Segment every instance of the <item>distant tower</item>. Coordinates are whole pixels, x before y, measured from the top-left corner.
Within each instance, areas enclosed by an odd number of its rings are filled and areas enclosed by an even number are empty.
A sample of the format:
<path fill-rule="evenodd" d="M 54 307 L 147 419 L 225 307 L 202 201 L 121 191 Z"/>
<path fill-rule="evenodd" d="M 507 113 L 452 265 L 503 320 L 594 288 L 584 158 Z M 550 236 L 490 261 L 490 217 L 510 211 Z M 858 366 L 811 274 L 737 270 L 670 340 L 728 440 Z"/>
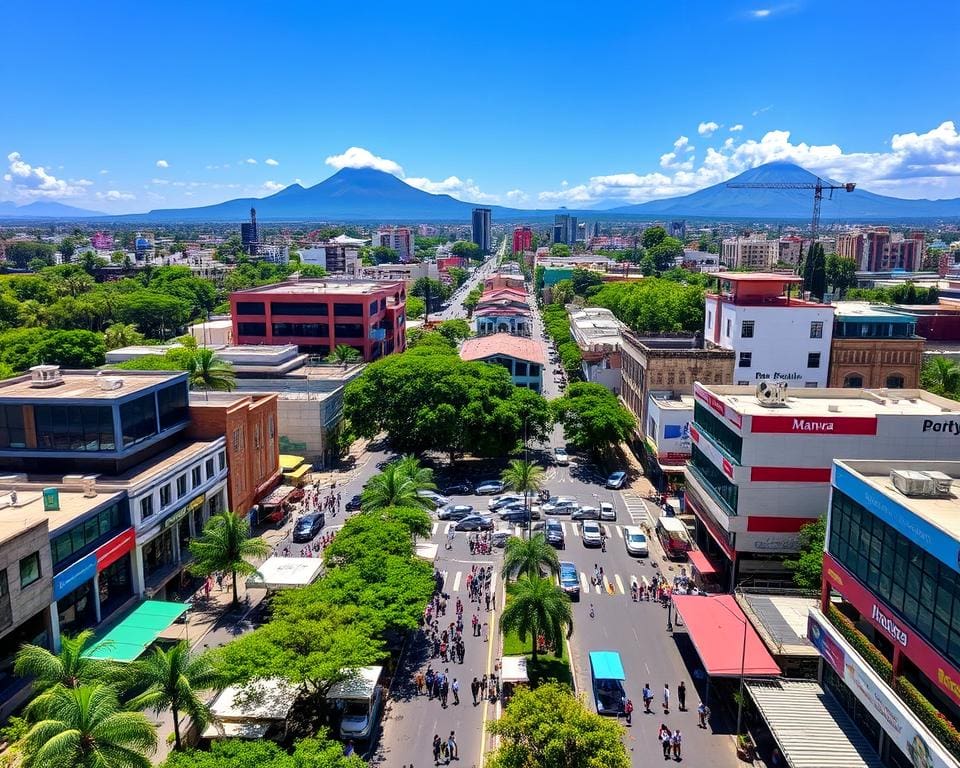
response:
<path fill-rule="evenodd" d="M 483 254 L 489 254 L 491 245 L 491 228 L 492 210 L 489 208 L 474 208 L 472 214 L 472 240 L 480 249 Z"/>
<path fill-rule="evenodd" d="M 260 241 L 258 234 L 258 227 L 256 219 L 256 212 L 255 208 L 250 208 L 250 223 L 241 223 L 241 242 L 244 249 L 248 255 L 255 256 L 258 254 Z"/>
<path fill-rule="evenodd" d="M 593 230 L 593 237 L 599 237 L 601 233 L 600 228 L 599 221 L 598 221 L 594 223 Z"/>

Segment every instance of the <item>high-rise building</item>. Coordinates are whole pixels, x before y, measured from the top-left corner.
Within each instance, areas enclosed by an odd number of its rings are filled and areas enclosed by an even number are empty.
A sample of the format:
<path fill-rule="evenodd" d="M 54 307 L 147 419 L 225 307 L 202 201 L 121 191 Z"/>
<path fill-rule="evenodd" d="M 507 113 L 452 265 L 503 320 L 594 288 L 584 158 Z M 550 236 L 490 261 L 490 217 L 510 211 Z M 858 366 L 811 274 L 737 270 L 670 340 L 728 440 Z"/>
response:
<path fill-rule="evenodd" d="M 491 231 L 492 211 L 488 208 L 474 208 L 472 212 L 472 242 L 478 246 L 483 254 L 489 254 L 491 245 Z"/>
<path fill-rule="evenodd" d="M 800 263 L 804 250 L 804 241 L 802 237 L 795 235 L 790 235 L 779 238 L 779 254 L 778 258 L 781 263 L 788 264 L 795 266 Z"/>
<path fill-rule="evenodd" d="M 848 232 L 837 235 L 836 250 L 839 257 L 851 259 L 855 261 L 858 270 L 865 267 L 863 262 L 865 245 L 863 232 Z"/>
<path fill-rule="evenodd" d="M 860 268 L 873 272 L 878 272 L 895 270 L 914 271 L 920 267 L 923 250 L 923 232 L 913 232 L 906 239 L 900 234 L 891 234 L 889 227 L 877 227 L 866 231 L 863 252 L 864 265 Z"/>
<path fill-rule="evenodd" d="M 601 234 L 600 225 L 598 221 L 594 222 L 592 235 L 595 237 L 599 237 Z"/>
<path fill-rule="evenodd" d="M 671 221 L 667 228 L 667 234 L 672 237 L 682 240 L 685 240 L 686 236 L 686 223 L 684 219 L 680 221 Z"/>
<path fill-rule="evenodd" d="M 255 208 L 250 208 L 250 221 L 246 223 L 241 223 L 241 241 L 244 251 L 249 255 L 254 256 L 258 255 L 260 241 Z"/>
<path fill-rule="evenodd" d="M 577 217 L 566 214 L 555 214 L 554 233 L 553 242 L 572 245 L 576 242 L 578 233 L 578 226 Z"/>
<path fill-rule="evenodd" d="M 385 227 L 377 230 L 374 234 L 372 240 L 372 247 L 382 246 L 390 248 L 398 253 L 400 261 L 405 263 L 413 260 L 415 249 L 415 236 L 412 229 L 404 227 Z"/>
<path fill-rule="evenodd" d="M 515 227 L 513 235 L 513 253 L 520 253 L 524 251 L 532 250 L 532 239 L 533 235 L 531 227 Z"/>
<path fill-rule="evenodd" d="M 778 240 L 768 240 L 759 236 L 755 237 L 743 237 L 727 238 L 722 241 L 722 261 L 730 269 L 755 269 L 759 270 L 770 269 L 774 267 L 779 258 L 780 248 Z"/>

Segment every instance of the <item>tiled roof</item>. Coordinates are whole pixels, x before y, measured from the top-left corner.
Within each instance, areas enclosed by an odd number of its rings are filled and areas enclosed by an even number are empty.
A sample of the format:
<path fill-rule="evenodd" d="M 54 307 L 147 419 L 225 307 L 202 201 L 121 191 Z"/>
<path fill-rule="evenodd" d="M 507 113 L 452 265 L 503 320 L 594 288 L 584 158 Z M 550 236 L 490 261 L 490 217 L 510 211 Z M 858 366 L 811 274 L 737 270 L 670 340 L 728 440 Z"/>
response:
<path fill-rule="evenodd" d="M 537 341 L 504 333 L 500 333 L 466 340 L 461 347 L 460 356 L 463 360 L 472 361 L 483 360 L 498 355 L 505 355 L 517 359 L 541 364 L 545 364 L 543 345 Z"/>

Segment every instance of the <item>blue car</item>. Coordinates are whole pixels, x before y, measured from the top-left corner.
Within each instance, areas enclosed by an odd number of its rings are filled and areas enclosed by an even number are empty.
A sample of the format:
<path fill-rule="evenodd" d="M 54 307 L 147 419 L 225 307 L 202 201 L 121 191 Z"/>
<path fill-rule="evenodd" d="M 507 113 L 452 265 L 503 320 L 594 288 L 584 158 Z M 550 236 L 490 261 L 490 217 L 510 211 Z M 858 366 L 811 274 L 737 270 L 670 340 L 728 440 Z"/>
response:
<path fill-rule="evenodd" d="M 580 596 L 580 582 L 578 573 L 575 565 L 572 562 L 564 561 L 560 563 L 560 569 L 558 578 L 561 589 L 569 595 L 573 600 L 579 600 Z"/>

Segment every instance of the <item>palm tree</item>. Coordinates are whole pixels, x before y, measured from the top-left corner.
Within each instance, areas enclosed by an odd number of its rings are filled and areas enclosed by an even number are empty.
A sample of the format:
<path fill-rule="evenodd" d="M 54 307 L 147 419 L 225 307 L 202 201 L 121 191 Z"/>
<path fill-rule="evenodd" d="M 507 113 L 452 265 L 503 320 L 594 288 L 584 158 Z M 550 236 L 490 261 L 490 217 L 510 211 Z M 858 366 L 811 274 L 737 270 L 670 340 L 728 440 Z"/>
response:
<path fill-rule="evenodd" d="M 47 307 L 36 300 L 29 299 L 21 303 L 18 312 L 18 322 L 21 327 L 42 327 L 46 326 L 49 316 L 49 312 Z"/>
<path fill-rule="evenodd" d="M 393 463 L 398 469 L 402 473 L 415 484 L 417 490 L 435 490 L 436 486 L 434 482 L 433 470 L 423 466 L 418 458 L 408 454 L 403 456 L 398 460 Z"/>
<path fill-rule="evenodd" d="M 327 358 L 327 362 L 331 363 L 342 364 L 345 369 L 349 363 L 358 361 L 362 356 L 355 348 L 345 344 L 337 344 L 332 352 Z"/>
<path fill-rule="evenodd" d="M 502 472 L 501 477 L 505 485 L 515 492 L 523 494 L 525 507 L 529 509 L 530 496 L 541 489 L 545 481 L 545 474 L 543 469 L 537 465 L 525 460 L 511 460 L 509 467 Z M 528 522 L 528 537 L 530 533 L 529 520 Z"/>
<path fill-rule="evenodd" d="M 402 467 L 400 461 L 389 465 L 380 474 L 373 476 L 361 494 L 361 500 L 362 508 L 366 511 L 379 511 L 389 507 L 401 507 L 428 508 L 433 505 L 429 500 L 418 495 L 418 490 L 424 489 L 414 480 L 410 478 L 408 471 Z"/>
<path fill-rule="evenodd" d="M 104 339 L 107 349 L 111 350 L 142 343 L 145 338 L 143 334 L 139 332 L 135 324 L 114 323 L 105 330 L 104 335 Z"/>
<path fill-rule="evenodd" d="M 532 578 L 541 576 L 544 568 L 549 572 L 555 575 L 559 572 L 559 560 L 555 549 L 547 543 L 544 533 L 539 533 L 528 539 L 522 539 L 518 537 L 512 537 L 507 540 L 504 552 L 504 562 L 502 568 L 502 575 L 507 578 L 523 575 Z"/>
<path fill-rule="evenodd" d="M 572 631 L 572 614 L 570 600 L 567 594 L 549 579 L 536 576 L 520 579 L 507 585 L 507 602 L 500 620 L 500 629 L 503 634 L 515 632 L 521 641 L 526 641 L 528 637 L 532 637 L 532 661 L 537 660 L 537 638 L 542 634 L 557 650 L 561 647 L 564 634 Z"/>
<path fill-rule="evenodd" d="M 155 751 L 157 740 L 156 728 L 142 713 L 122 711 L 115 690 L 106 684 L 94 684 L 71 689 L 59 686 L 52 691 L 44 719 L 33 725 L 24 737 L 25 763 L 32 768 L 150 768 L 151 762 L 144 754 Z"/>
<path fill-rule="evenodd" d="M 15 657 L 14 671 L 18 676 L 34 678 L 33 682 L 35 689 L 42 692 L 58 687 L 74 689 L 84 684 L 90 684 L 114 677 L 116 670 L 110 662 L 90 658 L 84 655 L 93 643 L 95 636 L 93 630 L 85 630 L 74 636 L 60 635 L 60 653 L 55 653 L 41 646 L 32 644 L 23 644 Z"/>
<path fill-rule="evenodd" d="M 166 651 L 161 648 L 154 648 L 153 653 L 141 661 L 135 663 L 132 677 L 138 689 L 143 688 L 143 692 L 128 702 L 127 708 L 138 710 L 150 708 L 159 713 L 170 707 L 173 716 L 175 748 L 181 750 L 180 713 L 184 711 L 201 730 L 213 719 L 210 710 L 199 692 L 209 690 L 221 691 L 225 683 L 206 655 L 191 657 L 188 644 L 183 641 Z"/>
<path fill-rule="evenodd" d="M 217 572 L 230 572 L 232 576 L 233 606 L 237 606 L 239 602 L 237 588 L 237 574 L 245 576 L 253 573 L 258 569 L 247 560 L 266 557 L 270 551 L 270 545 L 259 537 L 251 538 L 249 524 L 246 518 L 226 510 L 209 518 L 200 537 L 190 541 L 189 550 L 196 560 L 189 570 L 200 576 L 208 576 Z"/>
<path fill-rule="evenodd" d="M 923 376 L 927 381 L 927 386 L 939 392 L 948 393 L 955 392 L 960 381 L 960 366 L 954 361 L 942 356 L 936 356 L 926 365 L 923 371 Z"/>
<path fill-rule="evenodd" d="M 187 368 L 191 388 L 207 391 L 232 391 L 236 385 L 236 377 L 232 366 L 216 357 L 213 351 L 207 348 L 197 348 L 187 359 Z"/>

